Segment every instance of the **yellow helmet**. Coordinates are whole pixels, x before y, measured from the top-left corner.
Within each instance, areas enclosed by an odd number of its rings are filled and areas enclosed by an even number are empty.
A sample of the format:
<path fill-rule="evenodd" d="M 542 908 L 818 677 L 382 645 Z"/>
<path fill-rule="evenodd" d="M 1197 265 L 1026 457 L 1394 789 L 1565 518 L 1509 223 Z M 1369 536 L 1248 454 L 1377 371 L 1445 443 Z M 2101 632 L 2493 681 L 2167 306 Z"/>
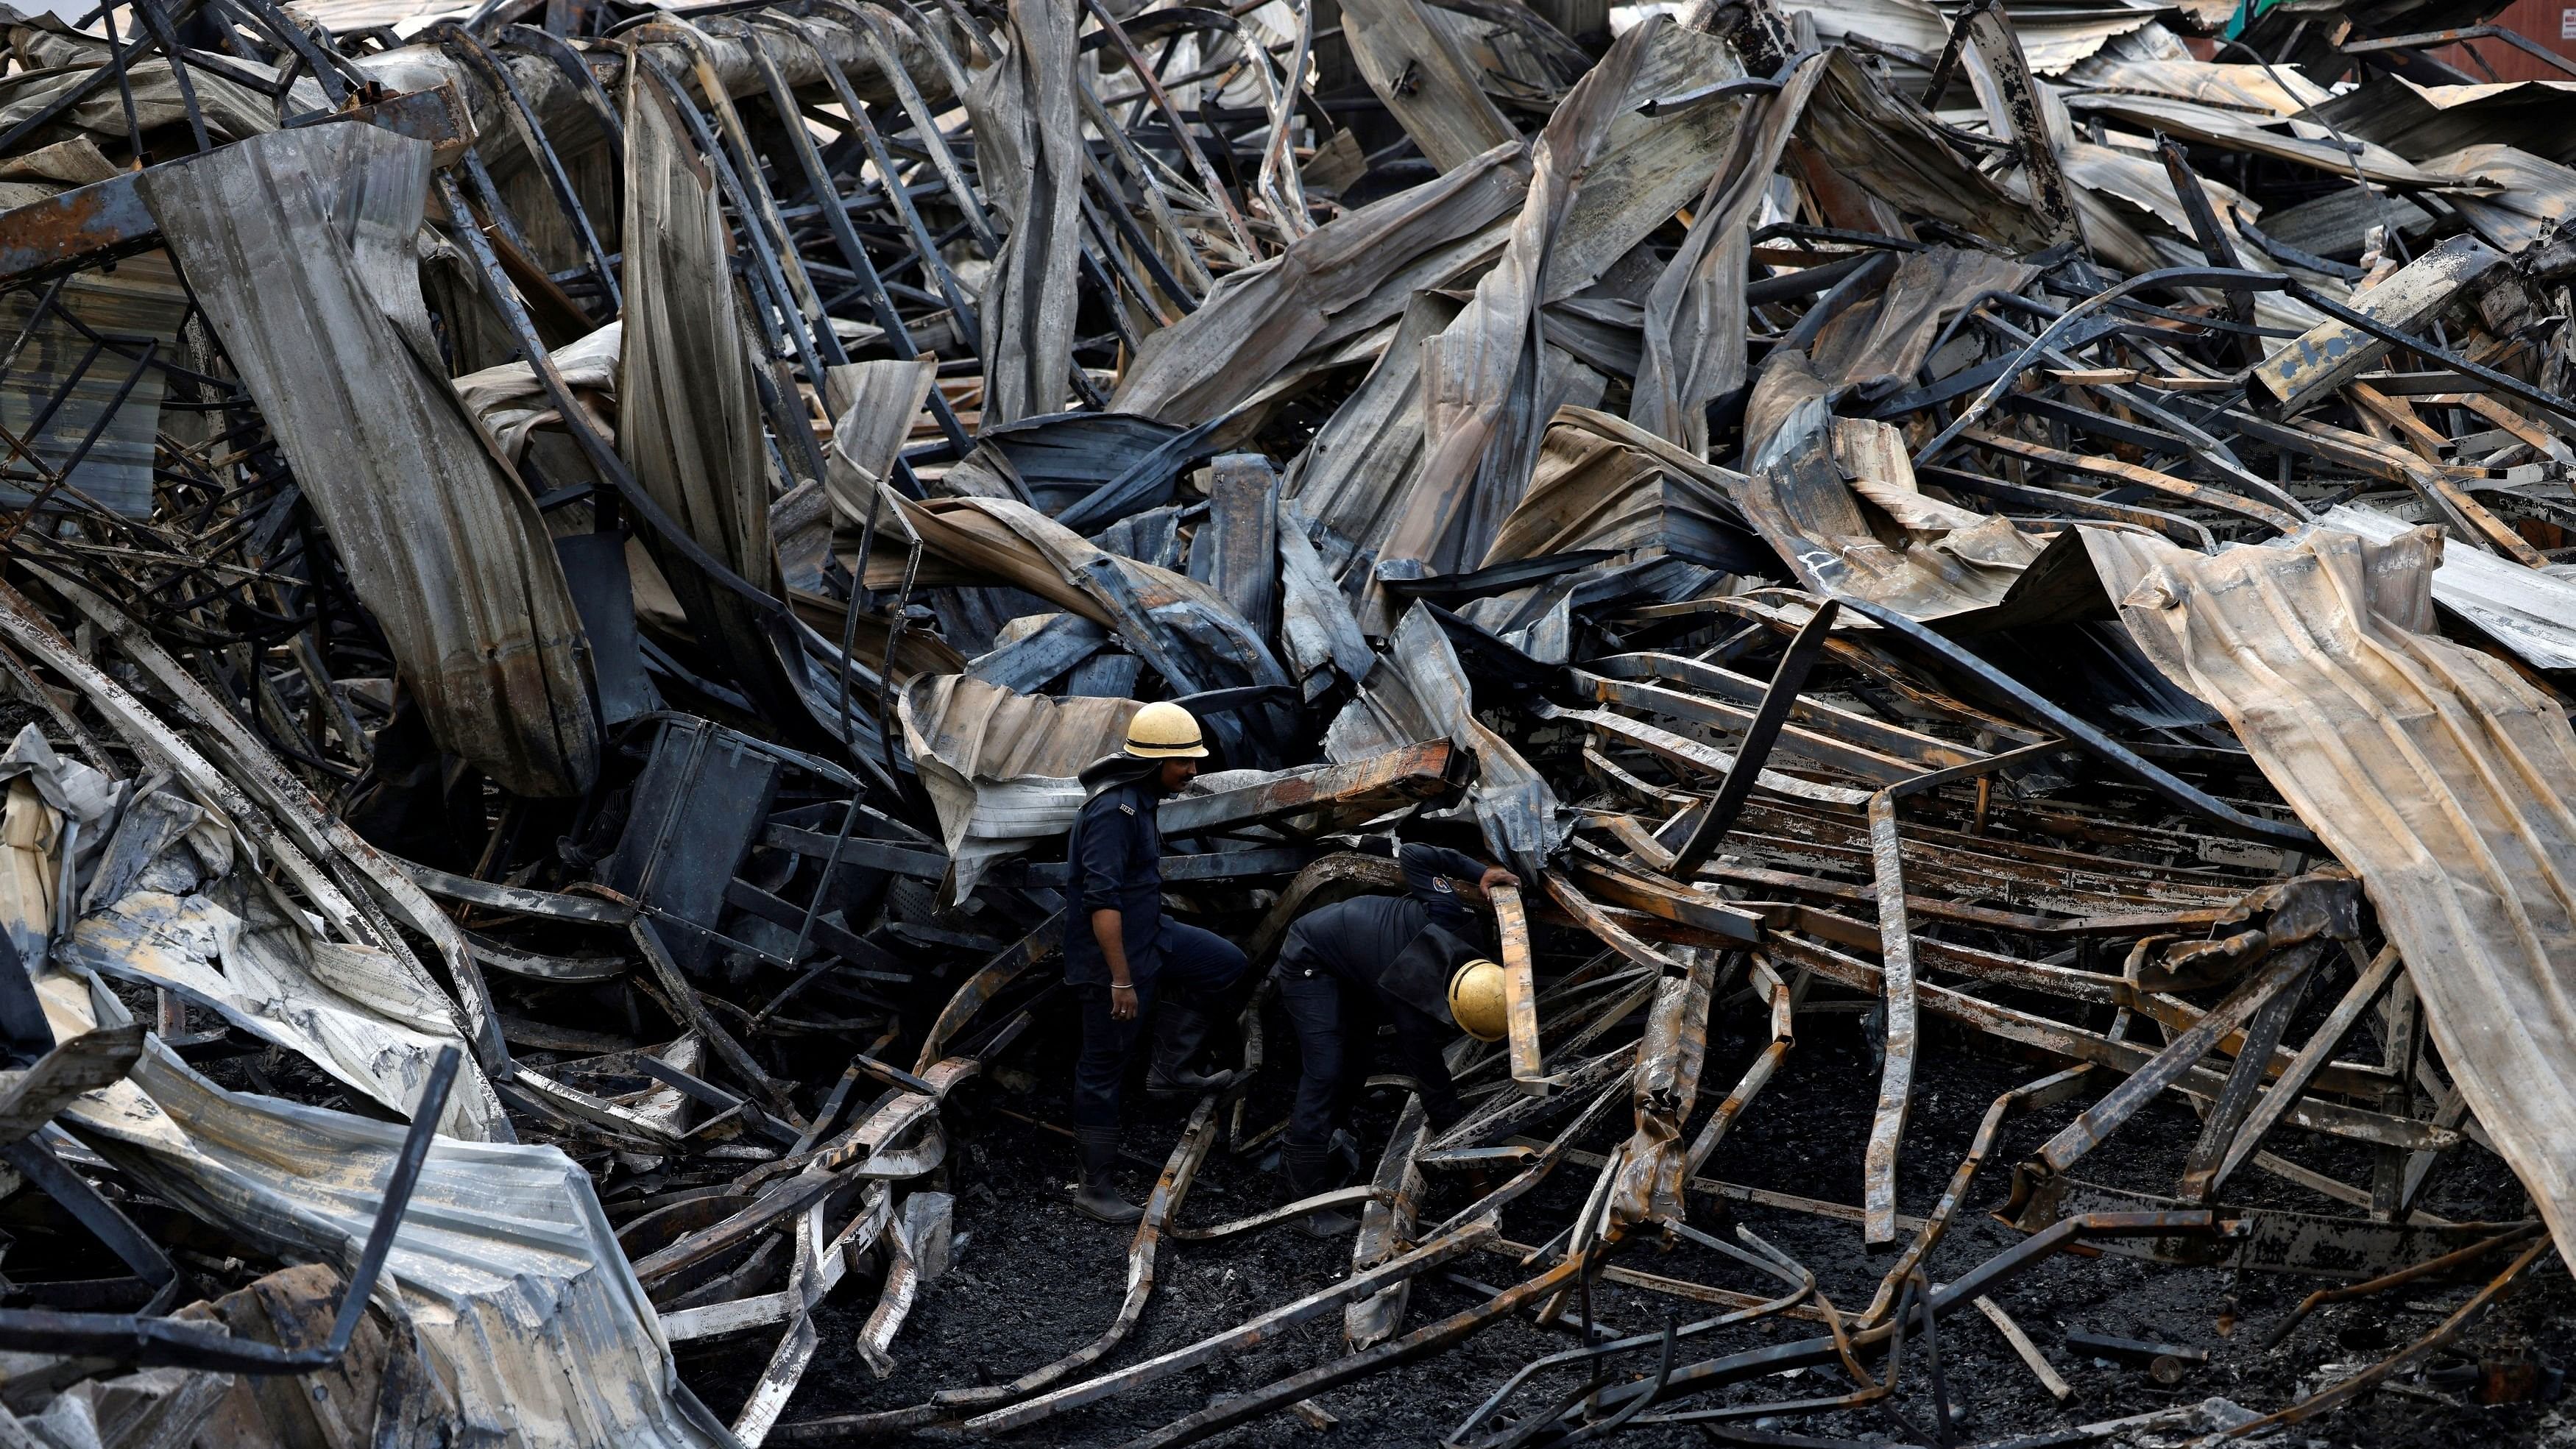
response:
<path fill-rule="evenodd" d="M 1146 704 L 1131 717 L 1125 748 L 1127 755 L 1144 758 L 1203 758 L 1209 754 L 1203 743 L 1199 724 L 1191 713 L 1177 704 L 1159 701 Z"/>
<path fill-rule="evenodd" d="M 1466 962 L 1453 975 L 1447 994 L 1451 1014 L 1460 1028 L 1475 1039 L 1488 1042 L 1501 1040 L 1507 1033 L 1507 1007 L 1503 969 L 1491 960 L 1479 958 Z"/>

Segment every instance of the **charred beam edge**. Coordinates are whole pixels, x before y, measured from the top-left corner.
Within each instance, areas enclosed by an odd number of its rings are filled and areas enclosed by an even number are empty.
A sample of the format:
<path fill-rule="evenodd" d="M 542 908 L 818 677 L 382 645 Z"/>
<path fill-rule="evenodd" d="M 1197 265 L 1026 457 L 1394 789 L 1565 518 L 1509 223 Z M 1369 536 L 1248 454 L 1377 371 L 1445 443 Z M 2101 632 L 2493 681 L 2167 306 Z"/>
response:
<path fill-rule="evenodd" d="M 1687 880 L 1712 854 L 1736 821 L 1809 673 L 1821 655 L 1842 603 L 1837 598 L 1824 599 L 1788 646 L 1758 709 L 1746 730 L 1734 764 L 1683 844 L 1676 850 L 1672 876 Z"/>

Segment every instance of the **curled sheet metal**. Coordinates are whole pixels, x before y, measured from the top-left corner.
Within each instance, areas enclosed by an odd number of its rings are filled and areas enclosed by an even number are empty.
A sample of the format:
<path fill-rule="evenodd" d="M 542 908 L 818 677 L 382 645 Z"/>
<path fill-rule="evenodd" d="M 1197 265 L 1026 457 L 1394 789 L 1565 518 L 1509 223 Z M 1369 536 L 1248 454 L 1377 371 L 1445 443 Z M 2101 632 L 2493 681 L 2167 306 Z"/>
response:
<path fill-rule="evenodd" d="M 2500 662 L 2434 634 L 2431 581 L 2442 548 L 2436 532 L 2420 528 L 2384 544 L 2323 528 L 2291 542 L 2201 556 L 2133 534 L 2087 535 L 2133 636 L 2174 682 L 2221 710 L 2274 785 L 2362 881 L 2389 939 L 2407 960 L 2430 1030 L 2459 1089 L 2564 1246 L 2576 1239 L 2576 1019 L 2569 976 L 2576 959 L 2576 735 L 2558 708 Z"/>
<path fill-rule="evenodd" d="M 403 674 L 441 742 L 517 793 L 541 796 L 575 794 L 589 786 L 598 762 L 584 636 L 552 544 L 528 494 L 488 452 L 443 377 L 421 298 L 413 240 L 421 224 L 431 158 L 428 145 L 369 126 L 322 126 L 257 137 L 178 168 L 151 171 L 143 196 L 316 509 L 342 547 L 353 584 L 384 627 Z"/>
<path fill-rule="evenodd" d="M 456 1400 L 457 1426 L 494 1444 L 537 1449 L 616 1443 L 651 1449 L 711 1449 L 729 1442 L 721 1427 L 678 1380 L 655 1313 L 602 1214 L 588 1176 L 558 1149 L 442 1140 L 430 1150 L 386 1265 L 394 1313 L 409 1325 Z M 290 1257 L 352 1258 L 374 1221 L 376 1200 L 406 1133 L 404 1127 L 274 1099 L 225 1093 L 156 1045 L 137 1064 L 132 1078 L 81 1098 L 63 1121 L 155 1194 L 203 1220 Z M 77 1031 L 115 999 L 59 974 L 38 983 L 59 1030 Z"/>

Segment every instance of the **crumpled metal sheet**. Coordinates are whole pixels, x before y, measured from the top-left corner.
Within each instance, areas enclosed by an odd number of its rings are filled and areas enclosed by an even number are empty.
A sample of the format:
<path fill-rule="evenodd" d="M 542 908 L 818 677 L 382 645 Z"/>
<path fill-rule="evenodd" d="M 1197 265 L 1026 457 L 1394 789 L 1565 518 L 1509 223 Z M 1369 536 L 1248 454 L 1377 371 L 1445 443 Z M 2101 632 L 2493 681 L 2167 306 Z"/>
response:
<path fill-rule="evenodd" d="M 386 1267 L 394 1303 L 456 1399 L 463 1436 L 516 1449 L 617 1443 L 641 1449 L 716 1449 L 730 1439 L 677 1378 L 657 1317 L 600 1210 L 588 1175 L 557 1149 L 441 1140 L 432 1147 Z M 404 1128 L 342 1113 L 224 1092 L 156 1046 L 147 1050 L 131 1078 L 80 1100 L 65 1116 L 72 1129 L 157 1195 L 202 1219 L 283 1256 L 351 1261 L 367 1232 Z M 63 997 L 47 993 L 48 1014 L 65 1015 Z"/>
<path fill-rule="evenodd" d="M 335 541 L 357 591 L 384 626 L 405 678 L 440 741 L 513 791 L 538 797 L 578 793 L 591 782 L 598 756 L 581 626 L 545 527 L 526 491 L 496 465 L 438 373 L 412 251 L 428 187 L 430 147 L 367 125 L 330 125 L 260 136 L 142 180 L 144 196 L 207 314 Z"/>
<path fill-rule="evenodd" d="M 627 89 L 624 123 L 626 164 L 623 343 L 618 372 L 618 450 L 642 487 L 693 540 L 734 573 L 765 589 L 777 586 L 768 522 L 770 460 L 750 357 L 743 342 L 729 237 L 713 179 L 700 159 L 664 86 L 639 76 Z M 754 662 L 768 657 L 771 649 L 749 602 L 705 577 L 696 566 L 648 534 L 642 537 L 699 636 Z"/>
<path fill-rule="evenodd" d="M 1467 796 L 1490 851 L 1533 880 L 1542 863 L 1560 849 L 1572 826 L 1558 819 L 1558 800 L 1545 778 L 1506 741 L 1474 717 L 1473 686 L 1448 637 L 1423 603 L 1410 606 L 1357 696 L 1334 720 L 1323 741 L 1327 758 L 1337 764 L 1351 763 L 1409 745 L 1445 738 L 1476 757 L 1479 773 Z"/>
<path fill-rule="evenodd" d="M 2434 602 L 2451 611 L 2537 669 L 2576 670 L 2576 579 L 2534 569 L 2473 547 L 2448 546 L 2431 575 L 2430 588 Z M 2322 526 L 2359 535 L 2376 543 L 2388 544 L 2411 532 L 2414 526 L 2378 511 L 2344 503 L 2319 516 Z"/>
<path fill-rule="evenodd" d="M 462 401 L 494 439 L 502 456 L 516 463 L 523 455 L 535 428 L 562 421 L 543 392 L 532 367 L 524 360 L 500 364 L 454 378 L 454 385 Z M 551 352 L 551 360 L 604 435 L 613 434 L 616 411 L 616 378 L 622 347 L 623 322 L 621 318 Z"/>
<path fill-rule="evenodd" d="M 1020 693 L 956 673 L 918 677 L 904 690 L 898 707 L 905 743 L 939 818 L 953 872 L 945 890 L 955 899 L 970 895 L 991 863 L 1061 837 L 1069 830 L 1086 795 L 1077 777 L 1085 766 L 1120 749 L 1138 700 L 1095 697 L 1054 697 Z"/>
<path fill-rule="evenodd" d="M 1599 410 L 1561 408 L 1547 428 L 1527 491 L 1502 522 L 1478 567 L 1587 549 L 1661 550 L 1713 566 L 1730 566 L 1741 560 L 1751 539 L 1728 488 L 1741 477 L 1647 433 L 1635 424 Z"/>
<path fill-rule="evenodd" d="M 978 170 L 993 206 L 1009 219 L 1009 231 L 980 304 L 985 387 L 982 421 L 987 426 L 1060 411 L 1068 395 L 1074 336 L 1084 158 L 1075 89 L 1077 5 L 1059 0 L 1010 0 L 1007 26 L 997 38 L 1004 50 L 965 96 L 978 149 Z"/>
<path fill-rule="evenodd" d="M 2576 919 L 2576 733 L 2556 705 L 2500 662 L 2435 634 L 2432 580 L 2444 547 L 2435 529 L 2416 529 L 2384 544 L 2322 527 L 2296 539 L 2202 556 L 2144 535 L 2085 529 L 2085 543 L 2139 646 L 2176 684 L 2219 709 L 2276 788 L 2363 883 L 2390 942 L 2406 959 L 2445 1067 L 2565 1250 L 2576 1245 Z"/>

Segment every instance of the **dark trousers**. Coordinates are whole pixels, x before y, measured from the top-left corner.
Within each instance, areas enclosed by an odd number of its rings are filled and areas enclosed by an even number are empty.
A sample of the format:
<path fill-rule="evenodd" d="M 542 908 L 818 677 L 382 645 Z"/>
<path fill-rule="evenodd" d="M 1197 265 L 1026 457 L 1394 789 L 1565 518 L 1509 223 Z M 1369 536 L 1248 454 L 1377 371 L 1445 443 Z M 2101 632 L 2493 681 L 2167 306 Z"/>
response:
<path fill-rule="evenodd" d="M 1109 989 L 1105 984 L 1076 987 L 1082 1011 L 1082 1047 L 1076 1066 L 1072 1116 L 1076 1127 L 1117 1127 L 1122 1083 L 1159 997 L 1167 995 L 1201 1010 L 1215 1010 L 1248 969 L 1248 958 L 1239 947 L 1210 931 L 1164 918 L 1157 933 L 1159 964 L 1151 974 L 1137 981 L 1138 1016 L 1122 1023 L 1111 1018 Z M 1086 922 L 1068 928 L 1087 929 Z"/>
<path fill-rule="evenodd" d="M 1279 999 L 1294 1028 L 1300 1049 L 1300 1075 L 1285 1141 L 1291 1148 L 1324 1149 L 1368 1069 L 1376 1020 L 1364 993 L 1347 986 L 1340 978 L 1323 969 L 1308 971 L 1283 968 L 1278 974 Z"/>

